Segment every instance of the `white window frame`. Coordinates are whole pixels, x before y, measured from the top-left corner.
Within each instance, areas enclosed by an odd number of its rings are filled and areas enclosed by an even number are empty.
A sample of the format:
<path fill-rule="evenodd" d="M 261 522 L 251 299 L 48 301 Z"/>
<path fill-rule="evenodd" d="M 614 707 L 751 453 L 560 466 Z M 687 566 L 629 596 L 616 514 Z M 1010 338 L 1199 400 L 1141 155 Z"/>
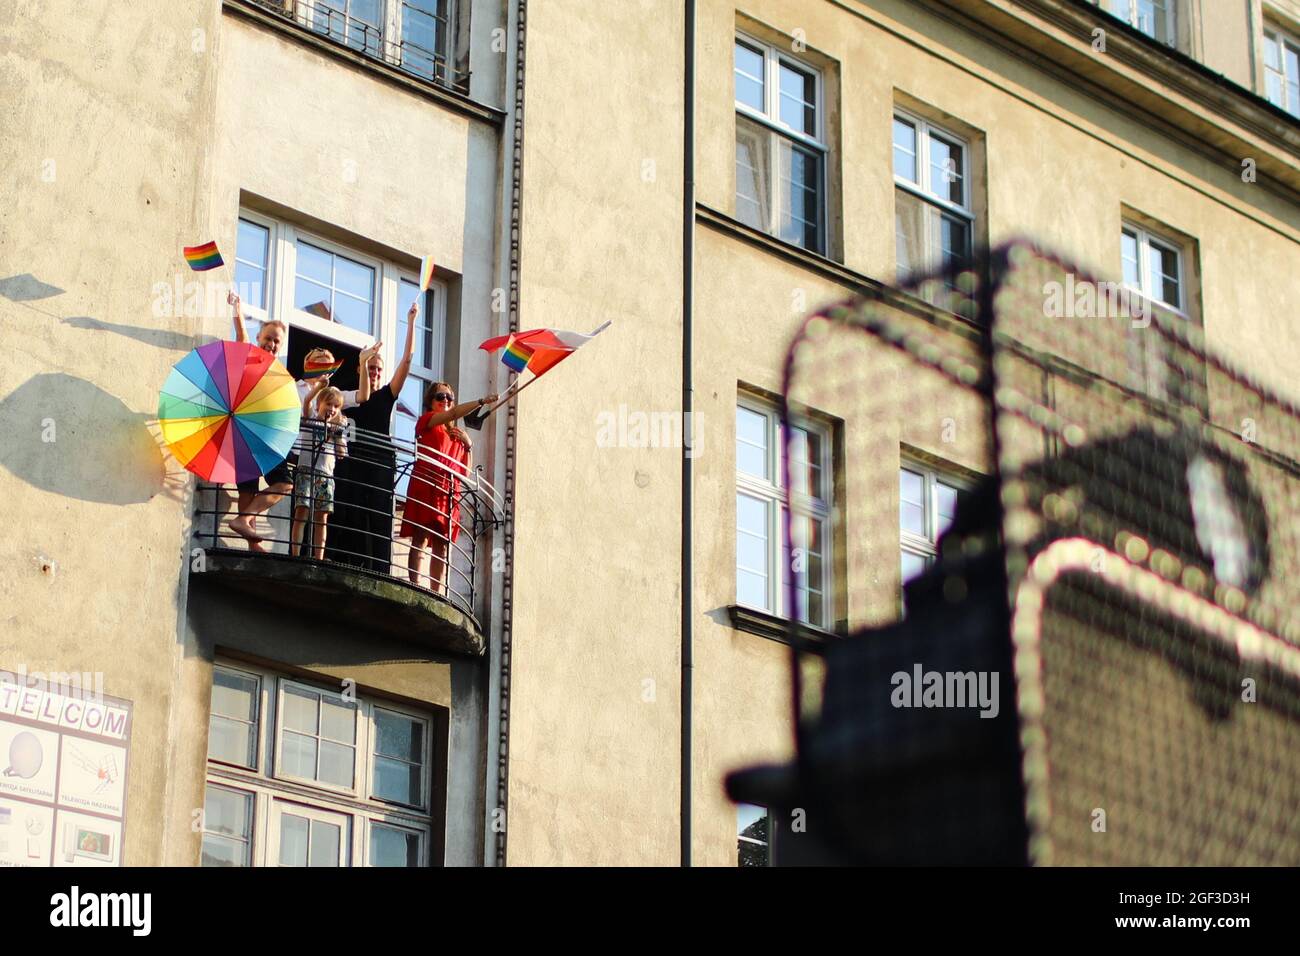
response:
<path fill-rule="evenodd" d="M 366 254 L 285 221 L 278 220 L 252 210 L 241 208 L 238 216 L 269 229 L 271 246 L 266 284 L 268 306 L 264 309 L 244 308 L 246 321 L 263 322 L 277 318 L 288 327 L 281 358 L 286 354 L 295 328 L 359 349 L 364 349 L 379 339 L 384 343 L 382 354 L 386 369 L 391 370 L 400 356 L 405 343 L 398 340 L 398 283 L 401 278 L 418 285 L 418 275 L 407 266 Z M 336 322 L 327 321 L 294 307 L 297 249 L 299 239 L 375 269 L 374 335 L 368 335 Z M 412 367 L 419 377 L 434 380 L 442 377 L 446 354 L 448 285 L 444 280 L 436 279 L 431 283 L 433 331 L 436 357 L 440 367 L 436 369 Z"/>
<path fill-rule="evenodd" d="M 892 172 L 894 147 L 893 120 L 899 120 L 912 126 L 916 134 L 916 148 L 917 182 L 912 182 L 894 171 L 893 176 L 895 186 L 923 202 L 964 220 L 968 230 L 968 245 L 966 256 L 971 257 L 975 242 L 976 215 L 972 207 L 972 165 L 973 153 L 969 139 L 904 108 L 894 107 L 890 126 L 890 163 Z M 931 138 L 934 134 L 959 146 L 963 153 L 962 188 L 962 202 L 958 205 L 936 191 L 932 182 L 930 156 Z M 923 237 L 923 246 L 927 251 L 937 245 L 929 232 L 933 227 L 930 217 L 924 219 L 927 235 Z M 931 263 L 928 268 L 940 268 L 943 263 Z"/>
<path fill-rule="evenodd" d="M 817 214 L 818 249 L 807 249 L 817 255 L 827 256 L 829 192 L 827 176 L 829 148 L 827 144 L 825 82 L 822 71 L 807 62 L 785 53 L 777 47 L 742 31 L 735 31 L 732 66 L 733 102 L 736 113 L 776 134 L 770 140 L 768 162 L 771 195 L 767 197 L 769 207 L 765 233 L 779 238 L 782 201 L 778 137 L 784 137 L 815 153 L 819 160 Z M 814 81 L 816 133 L 811 136 L 782 122 L 780 118 L 780 67 L 787 63 L 791 68 L 812 76 Z M 763 89 L 764 93 L 764 111 L 759 111 L 735 99 L 734 89 L 735 67 L 735 44 L 741 44 L 762 55 L 764 63 Z"/>
<path fill-rule="evenodd" d="M 218 660 L 214 665 L 259 680 L 258 722 L 256 729 L 258 770 L 207 758 L 206 785 L 253 796 L 250 866 L 278 866 L 279 841 L 274 815 L 277 803 L 295 804 L 324 814 L 340 814 L 349 817 L 349 833 L 346 841 L 348 865 L 369 866 L 369 834 L 373 822 L 419 833 L 420 837 L 420 867 L 431 866 L 433 826 L 443 825 L 441 808 L 433 809 L 435 763 L 438 745 L 433 736 L 438 723 L 431 711 L 367 695 L 358 695 L 357 758 L 354 763 L 354 790 L 347 793 L 332 785 L 278 773 L 281 720 L 279 714 L 284 685 L 294 685 L 340 697 L 331 687 L 275 671 Z M 416 807 L 373 796 L 375 728 L 373 715 L 375 708 L 415 719 L 423 724 L 422 806 Z M 275 758 L 268 766 L 267 755 Z"/>
<path fill-rule="evenodd" d="M 1261 58 L 1261 67 L 1264 72 L 1264 89 L 1261 91 L 1267 99 L 1268 79 L 1270 73 L 1276 73 L 1279 77 L 1282 102 L 1278 103 L 1270 99 L 1270 103 L 1293 116 L 1300 118 L 1300 102 L 1288 104 L 1288 84 L 1293 78 L 1287 74 L 1287 47 L 1292 48 L 1300 57 L 1300 39 L 1295 34 L 1270 23 L 1263 27 L 1263 37 L 1265 46 L 1272 43 L 1277 45 L 1279 57 L 1279 68 L 1276 72 L 1268 66 L 1266 56 Z"/>
<path fill-rule="evenodd" d="M 344 811 L 312 804 L 277 795 L 268 800 L 270 805 L 263 866 L 281 867 L 279 859 L 281 840 L 281 820 L 285 812 L 314 821 L 340 825 L 339 868 L 350 867 L 355 858 L 354 851 L 356 820 Z M 310 834 L 308 850 L 310 859 Z"/>
<path fill-rule="evenodd" d="M 205 811 L 206 811 L 206 792 L 209 787 L 237 794 L 242 797 L 247 798 L 250 809 L 249 820 L 248 849 L 248 867 L 254 866 L 257 855 L 261 849 L 258 842 L 256 821 L 257 813 L 257 805 L 256 794 L 245 788 L 218 782 L 208 779 L 205 783 Z M 209 835 L 222 839 L 231 839 L 230 835 L 218 833 L 209 829 L 207 824 L 206 813 L 204 812 L 202 823 L 204 836 Z"/>
<path fill-rule="evenodd" d="M 1137 241 L 1139 283 L 1136 287 L 1123 280 L 1126 287 L 1137 293 L 1148 301 L 1171 311 L 1180 317 L 1187 318 L 1188 282 L 1185 249 L 1182 244 L 1129 220 L 1123 220 L 1121 226 L 1121 253 L 1120 272 L 1123 277 L 1122 247 L 1124 232 L 1132 233 Z M 1175 254 L 1177 264 L 1179 303 L 1170 303 L 1152 294 L 1153 290 L 1149 253 L 1152 246 Z"/>
<path fill-rule="evenodd" d="M 968 493 L 971 489 L 970 483 L 946 470 L 905 455 L 900 460 L 899 470 L 920 474 L 924 479 L 923 503 L 925 511 L 924 521 L 926 532 L 924 536 L 903 528 L 900 521 L 899 533 L 900 541 L 900 555 L 899 562 L 901 578 L 901 552 L 923 558 L 927 571 L 938 557 L 937 543 L 939 535 L 938 526 L 937 485 L 941 483 L 956 490 L 959 494 Z"/>
<path fill-rule="evenodd" d="M 214 664 L 214 671 L 221 670 L 255 681 L 257 686 L 253 725 L 253 763 L 251 767 L 214 758 L 209 753 L 208 760 L 221 765 L 255 772 L 263 768 L 262 733 L 264 680 L 259 673 L 223 664 Z M 213 713 L 209 707 L 209 728 Z"/>
<path fill-rule="evenodd" d="M 817 422 L 805 419 L 794 422 L 795 426 L 818 436 L 822 448 L 821 487 L 813 494 L 789 491 L 782 485 L 781 456 L 783 452 L 780 413 L 774 406 L 742 391 L 737 397 L 737 407 L 764 416 L 767 442 L 767 470 L 771 478 L 767 481 L 741 471 L 738 460 L 735 465 L 737 498 L 742 494 L 763 500 L 767 505 L 767 586 L 766 607 L 741 601 L 738 587 L 735 592 L 737 604 L 780 617 L 793 617 L 793 611 L 785 607 L 786 593 L 782 555 L 785 550 L 785 525 L 783 513 L 793 502 L 803 514 L 822 525 L 822 575 L 815 588 L 822 594 L 822 619 L 806 622 L 812 627 L 829 630 L 829 621 L 834 612 L 834 563 L 832 526 L 833 504 L 833 454 L 831 429 Z M 732 564 L 738 570 L 739 553 Z"/>
<path fill-rule="evenodd" d="M 451 83 L 453 79 L 453 62 L 456 24 L 459 11 L 457 0 L 445 0 L 446 30 L 446 49 L 431 51 L 437 56 L 441 56 L 443 76 L 430 79 L 420 73 L 404 68 L 401 55 L 404 51 L 402 31 L 403 0 L 380 0 L 381 12 L 377 26 L 380 32 L 378 53 L 373 53 L 363 46 L 359 48 L 345 42 L 349 30 L 350 0 L 304 0 L 305 9 L 295 8 L 291 15 L 309 29 L 371 59 L 388 63 L 414 76 L 434 82 Z M 317 25 L 317 19 L 327 23 L 329 18 L 317 13 L 318 6 L 328 6 L 337 9 L 336 3 L 343 8 L 340 12 L 344 14 L 344 38 L 336 38 Z"/>
<path fill-rule="evenodd" d="M 273 728 L 274 738 L 274 756 L 272 774 L 277 779 L 324 790 L 356 796 L 359 790 L 358 779 L 363 761 L 362 748 L 365 735 L 364 717 L 360 703 L 346 701 L 341 693 L 304 682 L 281 677 L 276 683 L 276 702 Z M 291 686 L 320 696 L 316 737 L 318 743 L 317 766 L 318 772 L 320 759 L 319 744 L 322 740 L 331 740 L 322 736 L 319 724 L 320 711 L 327 696 L 334 703 L 353 708 L 356 715 L 354 722 L 355 739 L 352 745 L 354 752 L 352 783 L 348 788 L 311 778 L 299 777 L 288 773 L 282 767 L 282 754 L 284 734 L 290 732 L 304 735 L 298 731 L 288 731 L 284 725 L 284 701 L 286 692 Z"/>

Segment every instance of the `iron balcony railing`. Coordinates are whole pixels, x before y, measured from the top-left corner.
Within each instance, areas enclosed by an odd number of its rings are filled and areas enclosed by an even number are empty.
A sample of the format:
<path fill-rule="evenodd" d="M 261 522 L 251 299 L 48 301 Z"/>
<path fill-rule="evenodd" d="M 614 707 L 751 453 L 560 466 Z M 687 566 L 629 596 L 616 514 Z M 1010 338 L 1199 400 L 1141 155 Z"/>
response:
<path fill-rule="evenodd" d="M 311 561 L 322 561 L 391 577 L 440 596 L 475 619 L 480 545 L 504 519 L 504 502 L 478 466 L 466 472 L 458 462 L 408 441 L 360 429 L 303 419 L 311 440 L 299 438 L 286 460 L 293 488 L 268 510 L 253 518 L 255 541 L 231 528 L 231 520 L 254 512 L 241 510 L 240 491 L 235 485 L 200 482 L 196 495 L 194 538 L 198 547 L 256 551 Z M 340 431 L 346 443 L 346 454 L 334 460 L 331 512 L 311 479 L 325 477 L 324 456 Z M 407 512 L 413 499 L 429 507 L 423 520 L 416 520 Z M 324 530 L 324 541 L 319 553 L 315 545 L 318 526 Z M 256 500 L 245 495 L 245 507 L 255 507 Z M 317 521 L 318 509 L 328 513 L 323 523 Z M 412 570 L 412 552 L 421 559 Z M 271 490 L 259 484 L 259 495 Z M 434 562 L 443 557 L 442 569 Z"/>
<path fill-rule="evenodd" d="M 451 44 L 451 22 L 447 14 L 449 0 L 433 4 L 437 12 L 432 12 L 423 5 L 404 1 L 393 6 L 381 3 L 360 3 L 355 0 L 244 0 L 250 4 L 375 60 L 388 64 L 426 81 L 463 92 L 468 90 L 469 71 L 457 71 L 448 54 Z M 354 15 L 363 8 L 380 22 L 373 22 Z"/>

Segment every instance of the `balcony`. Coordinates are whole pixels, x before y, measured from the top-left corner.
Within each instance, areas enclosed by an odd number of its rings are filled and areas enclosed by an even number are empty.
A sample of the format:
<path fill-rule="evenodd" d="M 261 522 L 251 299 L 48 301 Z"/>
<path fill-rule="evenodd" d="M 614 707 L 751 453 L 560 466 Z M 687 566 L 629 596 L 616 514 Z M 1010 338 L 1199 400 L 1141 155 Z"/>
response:
<path fill-rule="evenodd" d="M 372 19 L 347 14 L 345 0 L 241 0 L 242 5 L 270 14 L 272 18 L 350 50 L 370 60 L 390 66 L 425 82 L 461 93 L 469 92 L 469 70 L 458 70 L 449 55 L 453 25 L 447 15 L 448 2 L 403 2 L 392 4 L 351 4 L 353 12 L 368 11 Z"/>
<path fill-rule="evenodd" d="M 422 451 L 409 442 L 355 428 L 344 429 L 348 455 L 337 459 L 331 497 L 316 483 L 306 463 L 320 460 L 328 438 L 323 426 L 314 425 L 312 442 L 297 441 L 287 460 L 287 475 L 272 473 L 266 480 L 287 479 L 273 486 L 286 492 L 259 516 L 252 517 L 253 538 L 230 524 L 242 515 L 255 515 L 271 498 L 261 490 L 256 497 L 233 486 L 201 482 L 196 490 L 192 539 L 191 584 L 217 586 L 297 612 L 322 612 L 330 621 L 455 656 L 480 657 L 486 649 L 479 615 L 484 611 L 483 591 L 492 569 L 479 559 L 505 514 L 502 499 L 478 469 L 462 474 L 456 461 Z M 318 510 L 329 512 L 321 523 Z"/>

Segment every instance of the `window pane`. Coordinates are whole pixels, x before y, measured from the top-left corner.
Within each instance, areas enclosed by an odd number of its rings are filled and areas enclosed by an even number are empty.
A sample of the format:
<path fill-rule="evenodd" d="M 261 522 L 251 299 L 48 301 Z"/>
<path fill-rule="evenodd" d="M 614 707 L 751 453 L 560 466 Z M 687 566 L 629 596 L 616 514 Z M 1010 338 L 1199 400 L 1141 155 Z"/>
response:
<path fill-rule="evenodd" d="M 330 321 L 333 310 L 332 300 L 333 294 L 328 287 L 298 276 L 295 282 L 294 307 Z"/>
<path fill-rule="evenodd" d="M 779 155 L 781 167 L 781 212 L 778 236 L 782 239 L 813 251 L 820 251 L 820 181 L 821 157 L 782 138 L 779 143 Z"/>
<path fill-rule="evenodd" d="M 371 333 L 371 324 L 372 306 L 370 302 L 361 300 L 346 294 L 335 294 L 333 308 L 334 320 L 350 328 L 366 333 Z"/>
<path fill-rule="evenodd" d="M 287 729 L 313 735 L 317 733 L 318 695 L 308 690 L 291 685 L 285 685 L 283 697 L 283 726 Z"/>
<path fill-rule="evenodd" d="M 1287 96 L 1285 108 L 1293 115 L 1300 116 L 1300 51 L 1288 44 L 1285 49 L 1286 78 Z"/>
<path fill-rule="evenodd" d="M 310 823 L 310 853 L 309 866 L 314 867 L 339 867 L 340 853 L 341 828 L 337 825 L 313 819 Z"/>
<path fill-rule="evenodd" d="M 793 490 L 820 498 L 823 492 L 822 483 L 822 438 L 820 434 L 796 427 L 791 434 L 791 486 Z"/>
<path fill-rule="evenodd" d="M 780 67 L 780 88 L 779 119 L 784 125 L 810 136 L 817 137 L 816 102 L 816 83 L 813 75 L 782 63 Z"/>
<path fill-rule="evenodd" d="M 939 213 L 940 229 L 940 263 L 945 267 L 962 268 L 970 261 L 970 225 L 966 220 L 944 213 Z"/>
<path fill-rule="evenodd" d="M 233 864 L 216 864 L 248 866 L 246 858 L 247 841 L 251 840 L 253 795 L 208 785 L 205 792 L 204 823 L 204 832 L 220 837 L 232 838 L 234 846 L 238 852 L 239 841 L 245 841 L 243 851 L 239 853 L 241 861 Z"/>
<path fill-rule="evenodd" d="M 413 356 L 413 365 L 433 369 L 435 356 L 433 331 L 431 317 L 432 295 L 425 295 L 421 304 L 417 319 Z M 396 348 L 399 354 L 405 346 L 407 331 L 406 315 L 412 303 L 417 297 L 419 288 L 416 284 L 403 279 L 399 282 L 398 321 Z"/>
<path fill-rule="evenodd" d="M 213 684 L 211 708 L 212 713 L 245 721 L 255 720 L 257 695 L 259 683 L 257 679 L 229 671 L 222 668 L 215 668 L 213 674 Z"/>
<path fill-rule="evenodd" d="M 925 480 L 922 475 L 905 469 L 900 469 L 900 529 L 922 536 L 926 536 L 924 497 L 925 493 Z"/>
<path fill-rule="evenodd" d="M 763 479 L 769 479 L 769 458 L 767 442 L 767 416 L 738 405 L 736 418 L 737 432 L 737 467 L 740 472 Z"/>
<path fill-rule="evenodd" d="M 333 740 L 350 744 L 355 743 L 356 712 L 355 705 L 340 703 L 324 697 L 321 703 L 321 736 Z"/>
<path fill-rule="evenodd" d="M 279 865 L 301 867 L 307 865 L 310 821 L 305 818 L 283 812 L 280 819 L 280 842 Z"/>
<path fill-rule="evenodd" d="M 210 719 L 208 753 L 209 758 L 252 768 L 255 751 L 254 736 L 254 725 L 237 721 L 214 714 Z"/>
<path fill-rule="evenodd" d="M 925 558 L 910 552 L 901 551 L 901 566 L 902 578 L 904 582 L 908 581 L 924 572 L 927 562 Z"/>
<path fill-rule="evenodd" d="M 738 866 L 745 867 L 753 866 L 764 867 L 768 865 L 768 850 L 770 841 L 769 814 L 766 808 L 747 804 L 738 804 L 737 809 L 737 832 Z"/>
<path fill-rule="evenodd" d="M 768 507 L 766 502 L 746 495 L 737 495 L 737 598 L 740 603 L 762 608 L 768 608 Z"/>
<path fill-rule="evenodd" d="M 914 195 L 900 188 L 896 190 L 896 242 L 897 276 L 900 280 L 910 274 L 924 271 L 928 264 L 927 259 L 925 218 L 929 207 Z"/>
<path fill-rule="evenodd" d="M 893 121 L 893 158 L 895 175 L 913 183 L 918 183 L 916 150 L 917 146 L 915 127 L 910 123 L 896 117 Z"/>
<path fill-rule="evenodd" d="M 234 277 L 238 293 L 245 304 L 262 309 L 266 308 L 265 282 L 269 256 L 269 229 L 241 218 L 238 225 L 236 257 Z"/>
<path fill-rule="evenodd" d="M 200 867 L 246 867 L 250 865 L 248 861 L 248 844 L 227 838 L 205 833 L 202 839 Z"/>
<path fill-rule="evenodd" d="M 313 737 L 309 737 L 293 733 L 284 733 L 281 749 L 281 769 L 285 774 L 309 780 L 316 779 L 317 740 Z"/>
<path fill-rule="evenodd" d="M 1121 256 L 1123 271 L 1123 279 L 1126 284 L 1134 288 L 1141 288 L 1140 269 L 1138 255 L 1138 241 L 1136 235 L 1124 229 L 1121 240 Z"/>
<path fill-rule="evenodd" d="M 929 139 L 930 192 L 958 205 L 964 206 L 965 172 L 964 149 L 959 144 L 947 140 L 940 136 L 932 134 Z"/>
<path fill-rule="evenodd" d="M 758 229 L 769 231 L 771 182 L 770 163 L 770 138 L 772 134 L 753 123 L 737 115 L 736 170 L 736 216 L 739 221 Z"/>
<path fill-rule="evenodd" d="M 374 792 L 376 797 L 418 807 L 421 803 L 421 767 L 417 764 L 407 763 L 384 756 L 376 756 L 375 764 Z"/>
<path fill-rule="evenodd" d="M 377 709 L 373 712 L 377 735 L 375 748 L 376 753 L 391 756 L 418 763 L 423 760 L 423 721 L 386 711 Z"/>
<path fill-rule="evenodd" d="M 327 251 L 303 241 L 299 241 L 296 246 L 297 257 L 296 270 L 298 277 L 309 279 L 325 287 L 330 286 L 332 275 L 332 255 Z"/>
<path fill-rule="evenodd" d="M 1154 297 L 1176 308 L 1181 306 L 1178 254 L 1173 250 L 1154 244 L 1150 244 L 1149 265 Z"/>
<path fill-rule="evenodd" d="M 935 540 L 950 526 L 955 515 L 958 501 L 958 492 L 955 487 L 939 482 L 935 482 L 936 528 Z"/>
<path fill-rule="evenodd" d="M 377 824 L 371 824 L 370 833 L 370 865 L 378 867 L 416 867 L 420 866 L 419 855 L 419 834 L 414 832 Z"/>
<path fill-rule="evenodd" d="M 764 92 L 764 58 L 762 54 L 739 42 L 735 43 L 735 96 L 736 102 L 765 113 Z"/>
<path fill-rule="evenodd" d="M 320 782 L 343 787 L 352 788 L 354 781 L 355 748 L 339 744 L 323 739 L 320 743 L 319 778 Z"/>
<path fill-rule="evenodd" d="M 374 269 L 341 256 L 336 256 L 335 261 L 335 287 L 339 290 L 365 301 L 373 300 Z"/>

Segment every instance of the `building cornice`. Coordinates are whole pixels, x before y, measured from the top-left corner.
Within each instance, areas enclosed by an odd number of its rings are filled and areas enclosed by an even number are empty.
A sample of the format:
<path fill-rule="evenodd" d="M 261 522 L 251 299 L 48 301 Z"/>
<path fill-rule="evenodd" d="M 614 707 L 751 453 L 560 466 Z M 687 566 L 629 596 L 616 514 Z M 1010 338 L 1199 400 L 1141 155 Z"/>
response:
<path fill-rule="evenodd" d="M 1265 100 L 1183 54 L 1154 41 L 1085 0 L 919 0 L 934 13 L 1048 73 L 1081 92 L 1240 173 L 1243 159 L 1255 160 L 1257 182 L 1300 204 L 1300 124 Z M 1105 53 L 1093 51 L 1094 30 L 1105 30 Z"/>

